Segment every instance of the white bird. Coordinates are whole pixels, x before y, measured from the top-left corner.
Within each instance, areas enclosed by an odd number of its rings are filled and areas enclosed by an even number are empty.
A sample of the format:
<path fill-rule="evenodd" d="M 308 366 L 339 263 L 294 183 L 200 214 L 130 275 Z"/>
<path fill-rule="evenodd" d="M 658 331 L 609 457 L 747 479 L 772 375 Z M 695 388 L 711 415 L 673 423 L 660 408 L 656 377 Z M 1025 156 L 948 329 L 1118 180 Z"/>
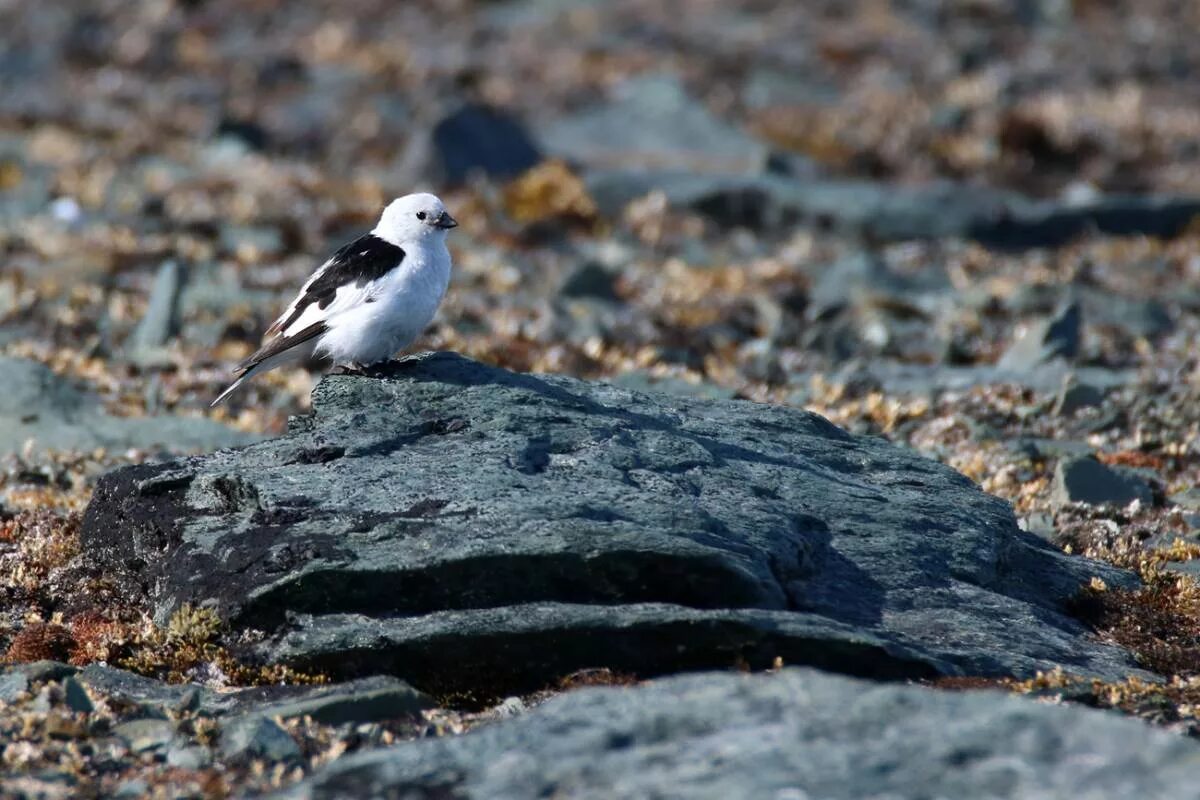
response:
<path fill-rule="evenodd" d="M 394 200 L 385 208 L 375 229 L 339 249 L 306 282 L 295 299 L 267 331 L 268 341 L 235 369 L 237 379 L 213 401 L 214 407 L 250 378 L 291 361 L 317 356 L 357 369 L 386 359 L 418 337 L 433 318 L 447 287 L 452 266 L 445 235 L 457 224 L 436 195 L 418 192 Z"/>

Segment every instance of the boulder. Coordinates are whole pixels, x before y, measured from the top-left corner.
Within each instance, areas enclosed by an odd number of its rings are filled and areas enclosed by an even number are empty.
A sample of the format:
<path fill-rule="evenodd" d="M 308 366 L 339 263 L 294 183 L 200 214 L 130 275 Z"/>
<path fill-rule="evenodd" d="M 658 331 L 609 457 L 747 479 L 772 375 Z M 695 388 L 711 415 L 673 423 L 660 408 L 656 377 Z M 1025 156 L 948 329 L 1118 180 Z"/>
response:
<path fill-rule="evenodd" d="M 1044 799 L 1065 797 L 1112 798 L 1193 796 L 1200 773 L 1200 746 L 1194 740 L 1107 712 L 1044 704 L 994 691 L 946 692 L 915 686 L 877 684 L 806 670 L 788 669 L 773 675 L 706 674 L 677 677 L 634 688 L 593 688 L 556 698 L 531 712 L 457 737 L 419 741 L 343 757 L 277 797 L 299 800 L 376 797 L 526 798 L 530 797 L 819 798 L 947 797 Z"/>
<path fill-rule="evenodd" d="M 470 104 L 457 110 L 440 120 L 433 128 L 431 138 L 443 178 L 447 183 L 460 184 L 477 175 L 499 180 L 513 178 L 542 161 L 542 155 L 520 121 L 502 110 L 487 106 Z"/>
<path fill-rule="evenodd" d="M 1094 640 L 1063 606 L 1094 575 L 1114 586 L 1131 586 L 1132 574 L 1057 551 L 1019 528 L 1010 507 L 945 466 L 876 438 L 852 436 L 813 413 L 761 404 L 649 394 L 564 377 L 517 374 L 442 352 L 387 365 L 369 375 L 330 375 L 314 391 L 312 416 L 296 420 L 286 436 L 234 451 L 121 469 L 102 477 L 84 519 L 83 548 L 147 597 L 162 621 L 184 602 L 209 605 L 237 629 L 264 630 L 259 657 L 346 677 L 387 671 L 427 690 L 509 693 L 534 689 L 578 668 L 603 667 L 645 675 L 742 663 L 768 667 L 776 658 L 859 675 L 914 677 L 956 673 L 1022 675 L 1057 665 L 1091 675 L 1119 676 L 1135 668 L 1126 652 Z"/>

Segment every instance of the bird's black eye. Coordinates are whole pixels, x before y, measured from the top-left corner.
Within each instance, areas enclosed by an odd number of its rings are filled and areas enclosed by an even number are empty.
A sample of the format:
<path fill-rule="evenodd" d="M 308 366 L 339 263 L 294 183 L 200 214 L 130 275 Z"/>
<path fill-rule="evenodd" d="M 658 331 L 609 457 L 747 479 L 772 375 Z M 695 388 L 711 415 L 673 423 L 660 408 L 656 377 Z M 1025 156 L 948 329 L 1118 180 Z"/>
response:
<path fill-rule="evenodd" d="M 417 219 L 423 221 L 426 219 L 427 215 L 425 211 L 421 211 L 416 213 Z"/>

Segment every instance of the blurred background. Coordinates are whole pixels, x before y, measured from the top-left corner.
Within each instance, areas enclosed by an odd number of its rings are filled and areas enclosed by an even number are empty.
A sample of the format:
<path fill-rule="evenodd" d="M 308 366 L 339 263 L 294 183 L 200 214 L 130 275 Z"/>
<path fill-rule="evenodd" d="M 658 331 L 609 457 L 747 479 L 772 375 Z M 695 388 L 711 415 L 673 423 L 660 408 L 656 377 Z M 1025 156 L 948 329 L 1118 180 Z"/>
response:
<path fill-rule="evenodd" d="M 699 0 L 532 0 L 389 2 L 366 0 L 120 0 L 64 3 L 0 0 L 0 345 L 8 390 L 0 401 L 0 448 L 7 451 L 0 497 L 9 507 L 82 505 L 96 471 L 170 450 L 212 447 L 282 430 L 288 415 L 303 412 L 316 375 L 296 368 L 270 374 L 214 412 L 207 405 L 310 272 L 338 245 L 369 228 L 389 198 L 422 189 L 441 193 L 461 225 L 450 238 L 456 271 L 443 309 L 417 349 L 451 349 L 501 366 L 612 380 L 631 387 L 808 406 L 853 429 L 887 436 L 950 463 L 1017 504 L 1028 525 L 1047 527 L 1056 439 L 1077 443 L 1110 463 L 1138 469 L 1155 496 L 1174 496 L 1197 483 L 1197 324 L 1200 260 L 1193 217 L 1200 209 L 1200 4 L 1170 0 L 817 0 L 801 3 Z"/>

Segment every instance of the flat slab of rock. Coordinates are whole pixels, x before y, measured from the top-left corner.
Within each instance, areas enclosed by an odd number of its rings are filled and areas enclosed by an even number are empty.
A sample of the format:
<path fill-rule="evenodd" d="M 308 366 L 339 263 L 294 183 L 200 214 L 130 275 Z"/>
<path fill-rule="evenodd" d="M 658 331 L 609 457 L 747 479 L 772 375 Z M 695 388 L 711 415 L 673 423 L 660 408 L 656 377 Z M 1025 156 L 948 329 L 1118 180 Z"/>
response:
<path fill-rule="evenodd" d="M 172 716 L 187 711 L 209 717 L 240 719 L 253 716 L 288 719 L 308 716 L 323 724 L 363 723 L 415 715 L 435 705 L 432 699 L 394 677 L 378 675 L 332 685 L 312 686 L 269 686 L 228 691 L 217 691 L 195 684 L 169 684 L 115 668 L 94 664 L 78 671 L 73 678 L 89 690 L 124 707 L 134 707 L 151 716 Z M 23 676 L 14 669 L 3 677 Z"/>
<path fill-rule="evenodd" d="M 1094 575 L 1114 586 L 1131 585 L 1132 575 L 1054 550 L 1018 527 L 1010 508 L 951 469 L 875 438 L 851 436 L 815 414 L 754 403 L 649 395 L 569 378 L 515 374 L 450 354 L 430 354 L 363 376 L 331 376 L 314 390 L 314 412 L 284 437 L 235 451 L 119 470 L 102 478 L 84 520 L 84 548 L 149 595 L 162 620 L 183 602 L 210 604 L 235 626 L 268 631 L 262 657 L 345 676 L 389 671 L 424 689 L 510 692 L 537 688 L 572 669 L 607 666 L 646 675 L 742 663 L 767 667 L 777 658 L 850 673 L 897 677 L 952 673 L 1025 675 L 1057 664 L 1079 673 L 1116 677 L 1135 669 L 1126 652 L 1097 642 L 1061 608 Z"/>
<path fill-rule="evenodd" d="M 1140 476 L 1113 468 L 1090 456 L 1083 456 L 1060 460 L 1055 471 L 1051 500 L 1057 508 L 1073 503 L 1096 505 L 1111 504 L 1124 507 L 1135 500 L 1147 504 L 1153 501 L 1153 494 L 1147 482 Z"/>
<path fill-rule="evenodd" d="M 766 232 L 785 234 L 799 225 L 814 225 L 885 241 L 950 238 L 971 239 L 993 248 L 1014 250 L 1060 246 L 1093 231 L 1113 236 L 1146 236 L 1170 239 L 1185 230 L 1200 210 L 1200 197 L 1108 196 L 1080 204 L 1035 200 L 1009 191 L 987 190 L 961 183 L 941 183 L 911 188 L 870 181 L 835 179 L 799 179 L 773 174 L 748 174 L 732 169 L 721 175 L 663 165 L 657 170 L 646 164 L 603 168 L 594 159 L 584 176 L 590 193 L 603 213 L 616 215 L 631 200 L 655 190 L 663 192 L 672 206 L 698 211 L 722 226 L 743 226 Z"/>
<path fill-rule="evenodd" d="M 677 677 L 635 688 L 586 689 L 551 700 L 529 714 L 453 738 L 420 741 L 344 757 L 279 797 L 301 800 L 396 796 L 506 799 L 536 797 L 815 798 L 914 797 L 1031 798 L 1193 797 L 1200 774 L 1200 746 L 1194 741 L 1109 712 L 1049 705 L 992 691 L 955 693 L 891 684 L 875 684 L 807 670 L 789 670 L 773 675 L 706 674 Z"/>
<path fill-rule="evenodd" d="M 37 449 L 89 451 L 98 447 L 113 449 L 135 448 L 180 451 L 209 450 L 248 443 L 257 439 L 255 435 L 233 429 L 213 420 L 166 415 L 143 418 L 123 418 L 106 414 L 99 400 L 39 363 L 19 358 L 0 358 L 0 370 L 5 376 L 5 391 L 0 394 L 0 452 L 18 451 L 31 439 Z"/>
<path fill-rule="evenodd" d="M 676 78 L 665 75 L 650 75 L 630 80 L 618 86 L 610 103 L 540 126 L 538 134 L 547 152 L 591 167 L 608 168 L 619 166 L 630 169 L 674 169 L 710 172 L 759 173 L 767 166 L 768 148 L 756 139 L 716 118 L 698 101 L 689 97 Z"/>

